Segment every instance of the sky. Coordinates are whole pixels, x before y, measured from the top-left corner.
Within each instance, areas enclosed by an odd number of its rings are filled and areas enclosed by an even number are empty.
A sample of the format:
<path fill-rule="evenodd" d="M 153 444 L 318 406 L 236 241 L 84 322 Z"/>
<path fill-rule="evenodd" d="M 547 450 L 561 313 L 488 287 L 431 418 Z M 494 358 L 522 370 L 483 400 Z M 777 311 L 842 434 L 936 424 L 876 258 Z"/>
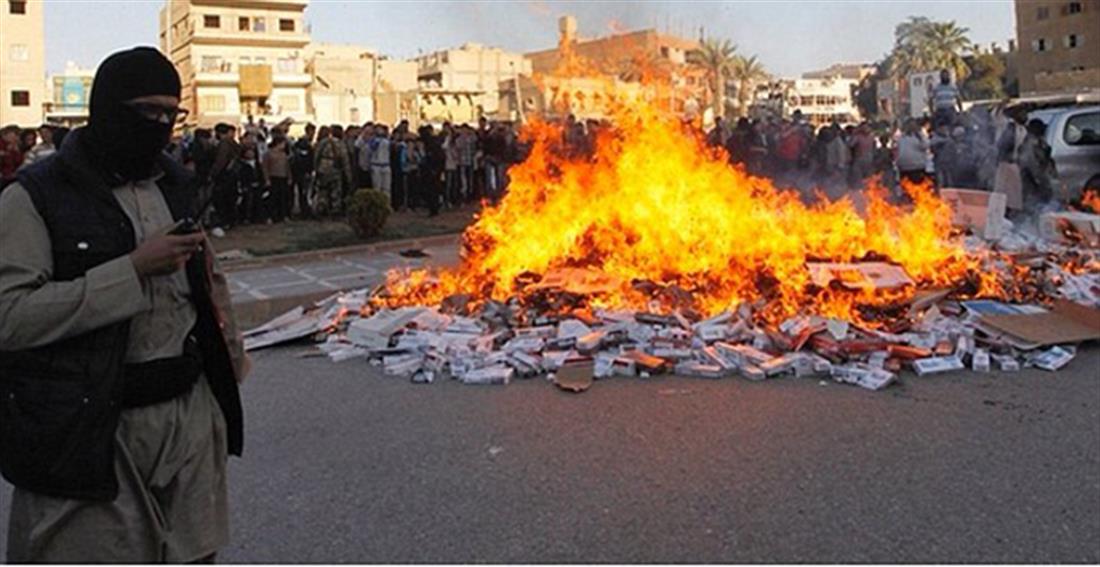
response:
<path fill-rule="evenodd" d="M 1004 47 L 1016 35 L 1012 0 L 859 0 L 613 1 L 452 1 L 312 0 L 305 13 L 315 42 L 353 43 L 399 59 L 470 41 L 522 52 L 555 47 L 557 38 L 557 18 L 565 14 L 576 15 L 581 37 L 605 36 L 615 30 L 631 30 L 652 27 L 698 38 L 701 25 L 706 37 L 729 38 L 743 55 L 757 55 L 771 74 L 789 78 L 839 62 L 874 62 L 891 49 L 895 24 L 917 14 L 937 20 L 952 20 L 970 29 L 970 39 L 986 47 L 993 41 Z M 156 45 L 158 12 L 165 0 L 45 0 L 47 71 L 62 71 L 67 60 L 92 69 L 114 50 L 141 44 Z"/>

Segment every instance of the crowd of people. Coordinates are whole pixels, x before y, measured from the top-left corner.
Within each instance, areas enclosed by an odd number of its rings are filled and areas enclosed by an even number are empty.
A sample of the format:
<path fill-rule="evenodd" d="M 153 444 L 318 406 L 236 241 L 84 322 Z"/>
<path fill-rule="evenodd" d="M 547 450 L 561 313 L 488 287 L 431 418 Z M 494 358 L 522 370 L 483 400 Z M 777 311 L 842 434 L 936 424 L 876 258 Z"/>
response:
<path fill-rule="evenodd" d="M 1032 210 L 1054 199 L 1057 176 L 1042 121 L 1034 119 L 1023 125 L 997 110 L 974 108 L 963 113 L 957 91 L 945 72 L 932 94 L 930 116 L 899 121 L 868 121 L 842 126 L 834 122 L 815 127 L 796 110 L 789 119 L 739 119 L 732 128 L 721 120 L 707 134 L 708 145 L 725 148 L 731 162 L 742 164 L 750 174 L 772 178 L 779 186 L 799 188 L 809 201 L 818 189 L 834 200 L 864 187 L 872 180 L 897 193 L 902 179 L 918 183 L 931 180 L 936 186 L 1005 192 L 1010 210 Z"/>
<path fill-rule="evenodd" d="M 444 123 L 439 131 L 428 124 L 414 130 L 403 120 L 391 129 L 385 124 L 307 126 L 293 137 L 288 122 L 270 126 L 251 117 L 242 125 L 223 123 L 210 130 L 200 128 L 174 140 L 167 150 L 200 177 L 200 203 L 211 203 L 203 220 L 207 227 L 229 228 L 244 223 L 277 223 L 289 219 L 333 218 L 344 214 L 350 195 L 360 188 L 374 188 L 388 195 L 394 211 L 422 209 L 433 217 L 443 209 L 483 200 L 498 201 L 508 185 L 507 167 L 523 160 L 526 151 L 511 123 L 480 119 L 477 125 Z M 1053 200 L 1057 177 L 1042 121 L 1032 120 L 1025 126 L 996 111 L 973 109 L 963 112 L 958 92 L 945 71 L 930 95 L 930 116 L 899 121 L 867 121 L 843 126 L 833 123 L 815 127 L 796 110 L 790 118 L 740 119 L 732 125 L 719 118 L 705 138 L 710 146 L 723 148 L 732 163 L 741 164 L 750 174 L 772 178 L 778 186 L 797 188 L 809 202 L 819 191 L 834 200 L 867 186 L 872 179 L 899 196 L 901 179 L 919 183 L 930 179 L 936 186 L 1005 191 L 1010 210 L 1032 209 Z M 13 181 L 18 170 L 54 152 L 69 130 L 45 125 L 35 131 L 9 127 L 0 130 L 0 171 L 4 185 Z M 570 160 L 592 156 L 599 133 L 614 126 L 604 121 L 578 120 L 570 114 L 563 122 L 561 152 Z"/>
<path fill-rule="evenodd" d="M 36 129 L 24 129 L 14 125 L 10 125 L 0 128 L 0 189 L 15 181 L 18 171 L 42 159 L 55 152 L 68 132 L 68 128 L 44 124 Z"/>
<path fill-rule="evenodd" d="M 206 224 L 226 229 L 242 223 L 277 223 L 289 218 L 330 218 L 345 214 L 349 196 L 360 188 L 374 188 L 388 195 L 394 211 L 422 209 L 433 217 L 442 210 L 485 199 L 496 202 L 507 185 L 506 167 L 523 159 L 515 132 L 510 124 L 481 119 L 476 126 L 444 123 L 439 130 L 428 124 L 413 130 L 404 119 L 391 129 L 385 124 L 369 122 L 361 126 L 307 124 L 298 136 L 290 136 L 288 122 L 269 127 L 262 120 L 254 123 L 251 117 L 242 127 L 223 123 L 211 130 L 199 129 L 177 141 L 168 149 L 198 174 L 203 191 L 199 202 L 211 201 L 214 205 Z"/>

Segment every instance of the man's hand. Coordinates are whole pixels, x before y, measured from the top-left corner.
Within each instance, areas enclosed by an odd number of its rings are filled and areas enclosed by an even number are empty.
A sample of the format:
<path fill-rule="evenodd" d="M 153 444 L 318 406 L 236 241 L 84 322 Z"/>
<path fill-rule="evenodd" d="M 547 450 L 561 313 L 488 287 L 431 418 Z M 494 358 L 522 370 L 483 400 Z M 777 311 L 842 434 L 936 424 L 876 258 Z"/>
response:
<path fill-rule="evenodd" d="M 181 269 L 192 254 L 199 251 L 204 240 L 204 234 L 200 232 L 190 234 L 178 235 L 160 234 L 147 239 L 129 255 L 139 277 L 169 275 Z"/>

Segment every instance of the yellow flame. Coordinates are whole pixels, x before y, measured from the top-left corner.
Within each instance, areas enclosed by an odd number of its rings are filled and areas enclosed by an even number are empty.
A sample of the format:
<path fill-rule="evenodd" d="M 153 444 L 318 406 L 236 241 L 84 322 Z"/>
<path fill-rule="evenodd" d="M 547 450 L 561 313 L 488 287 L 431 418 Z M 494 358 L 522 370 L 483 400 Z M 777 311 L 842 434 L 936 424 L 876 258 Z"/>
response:
<path fill-rule="evenodd" d="M 615 131 L 602 133 L 594 157 L 566 159 L 560 151 L 562 132 L 557 126 L 535 120 L 522 133 L 532 148 L 527 160 L 511 169 L 509 191 L 497 206 L 486 208 L 464 234 L 463 260 L 457 268 L 440 271 L 390 272 L 385 296 L 375 299 L 380 304 L 434 304 L 457 292 L 501 301 L 518 293 L 517 278 L 531 273 L 542 275 L 565 266 L 597 269 L 624 282 L 620 289 L 593 298 L 591 305 L 664 311 L 684 307 L 666 302 L 654 305 L 652 296 L 629 284 L 640 279 L 689 291 L 692 310 L 711 315 L 742 303 L 761 300 L 768 320 L 807 312 L 865 321 L 860 305 L 885 306 L 912 296 L 913 288 L 885 292 L 814 288 L 805 266 L 808 260 L 847 262 L 874 257 L 900 265 L 921 286 L 956 286 L 964 280 L 975 280 L 975 293 L 1002 294 L 997 278 L 981 273 L 979 258 L 968 256 L 951 233 L 949 206 L 927 186 L 904 186 L 912 202 L 903 206 L 887 202 L 885 190 L 873 184 L 866 189 L 866 212 L 861 215 L 849 199 L 805 205 L 796 192 L 777 189 L 769 180 L 748 175 L 743 169 L 729 166 L 723 153 L 709 149 L 697 136 L 644 100 L 614 110 Z"/>

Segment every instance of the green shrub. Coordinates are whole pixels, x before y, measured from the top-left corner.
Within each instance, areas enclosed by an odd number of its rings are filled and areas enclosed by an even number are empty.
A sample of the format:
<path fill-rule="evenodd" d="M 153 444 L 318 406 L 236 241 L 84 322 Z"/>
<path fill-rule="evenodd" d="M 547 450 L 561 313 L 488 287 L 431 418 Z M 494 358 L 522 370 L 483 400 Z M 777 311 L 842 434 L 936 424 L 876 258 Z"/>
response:
<path fill-rule="evenodd" d="M 360 189 L 348 198 L 347 217 L 348 222 L 359 238 L 369 238 L 381 235 L 386 222 L 392 211 L 389 204 L 389 196 L 379 191 L 371 189 Z"/>

